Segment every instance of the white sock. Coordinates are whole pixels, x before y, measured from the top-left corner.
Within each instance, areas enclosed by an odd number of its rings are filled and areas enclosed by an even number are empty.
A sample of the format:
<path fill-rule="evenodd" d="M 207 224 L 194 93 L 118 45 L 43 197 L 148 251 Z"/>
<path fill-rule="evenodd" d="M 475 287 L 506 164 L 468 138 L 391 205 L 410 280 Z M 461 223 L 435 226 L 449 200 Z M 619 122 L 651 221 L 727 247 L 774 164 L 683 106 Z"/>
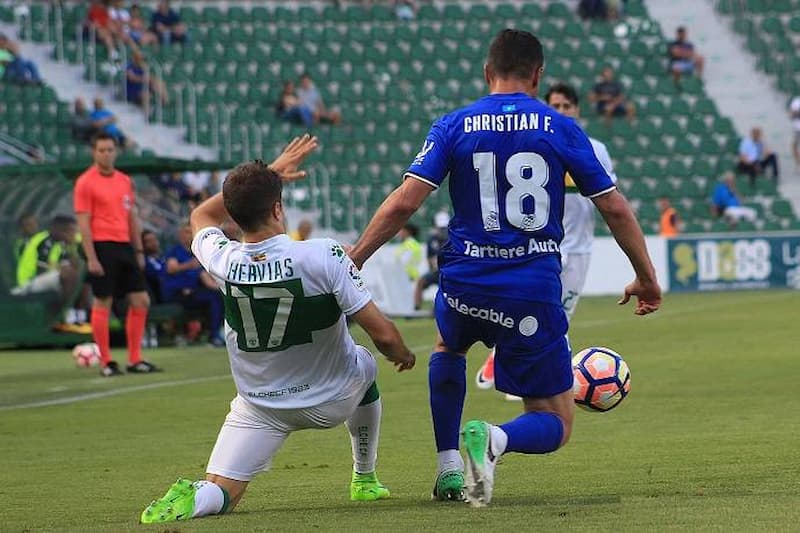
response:
<path fill-rule="evenodd" d="M 78 321 L 77 318 L 77 310 L 73 308 L 69 308 L 65 313 L 65 323 L 70 324 L 74 324 Z"/>
<path fill-rule="evenodd" d="M 508 435 L 498 426 L 494 425 L 490 425 L 491 437 L 490 441 L 491 445 L 492 453 L 497 457 L 503 454 L 507 446 L 508 440 Z"/>
<path fill-rule="evenodd" d="M 382 403 L 379 399 L 369 404 L 358 407 L 346 422 L 347 427 L 350 434 L 354 465 L 354 472 L 359 473 L 370 473 L 375 471 L 376 467 L 382 409 Z"/>
<path fill-rule="evenodd" d="M 439 473 L 447 471 L 457 471 L 464 472 L 464 464 L 463 459 L 458 450 L 445 450 L 437 453 L 438 459 Z"/>
<path fill-rule="evenodd" d="M 88 321 L 87 313 L 85 309 L 76 309 L 76 319 L 78 323 L 87 323 Z"/>
<path fill-rule="evenodd" d="M 225 496 L 222 488 L 210 481 L 201 480 L 194 483 L 196 488 L 194 509 L 192 518 L 221 513 L 225 504 Z"/>

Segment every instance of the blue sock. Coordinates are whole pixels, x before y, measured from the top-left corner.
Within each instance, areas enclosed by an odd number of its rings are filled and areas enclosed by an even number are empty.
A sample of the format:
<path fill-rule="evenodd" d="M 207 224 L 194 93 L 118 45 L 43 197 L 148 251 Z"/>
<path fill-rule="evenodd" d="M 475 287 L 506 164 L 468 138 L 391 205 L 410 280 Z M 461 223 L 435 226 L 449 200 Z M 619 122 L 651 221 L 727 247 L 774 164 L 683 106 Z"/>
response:
<path fill-rule="evenodd" d="M 554 451 L 560 446 L 564 430 L 562 420 L 556 415 L 551 413 L 535 412 L 528 412 L 499 427 L 509 436 L 505 452 L 516 452 L 528 454 L 542 454 Z"/>
<path fill-rule="evenodd" d="M 430 405 L 435 436 L 437 451 L 450 450 L 457 450 L 459 446 L 459 435 L 461 419 L 466 391 L 466 361 L 464 356 L 445 352 L 438 352 L 431 355 L 429 366 L 429 377 Z"/>

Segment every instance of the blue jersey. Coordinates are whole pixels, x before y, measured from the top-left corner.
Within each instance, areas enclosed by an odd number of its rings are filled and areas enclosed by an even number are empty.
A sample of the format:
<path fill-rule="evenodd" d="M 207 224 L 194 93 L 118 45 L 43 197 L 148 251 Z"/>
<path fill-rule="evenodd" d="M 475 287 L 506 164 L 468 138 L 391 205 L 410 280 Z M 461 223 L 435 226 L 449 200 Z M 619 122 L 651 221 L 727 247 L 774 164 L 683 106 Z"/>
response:
<path fill-rule="evenodd" d="M 442 290 L 465 288 L 479 294 L 559 304 L 561 297 L 559 244 L 563 236 L 562 222 L 565 191 L 565 173 L 569 171 L 580 193 L 591 198 L 614 189 L 614 183 L 596 157 L 590 141 L 576 122 L 524 93 L 489 95 L 468 106 L 444 116 L 435 122 L 406 175 L 437 187 L 450 175 L 450 196 L 454 211 L 449 227 L 449 242 L 439 254 Z"/>

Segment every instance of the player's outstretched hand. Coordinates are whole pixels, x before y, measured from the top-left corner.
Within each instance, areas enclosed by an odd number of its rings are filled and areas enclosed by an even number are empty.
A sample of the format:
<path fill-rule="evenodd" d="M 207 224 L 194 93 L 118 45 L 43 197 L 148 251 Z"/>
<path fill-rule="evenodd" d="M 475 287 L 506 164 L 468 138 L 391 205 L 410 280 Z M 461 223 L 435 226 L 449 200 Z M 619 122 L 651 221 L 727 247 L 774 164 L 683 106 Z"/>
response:
<path fill-rule="evenodd" d="M 415 365 L 416 359 L 415 355 L 411 351 L 407 350 L 402 354 L 399 355 L 395 354 L 386 358 L 396 367 L 399 372 L 412 369 Z"/>
<path fill-rule="evenodd" d="M 295 137 L 283 151 L 269 166 L 280 175 L 284 182 L 292 182 L 306 177 L 306 171 L 297 170 L 307 156 L 313 152 L 318 146 L 318 138 L 309 134 L 305 134 L 301 137 Z"/>
<path fill-rule="evenodd" d="M 652 313 L 658 310 L 661 304 L 661 290 L 658 284 L 655 280 L 649 281 L 642 281 L 637 278 L 631 283 L 625 287 L 624 295 L 618 302 L 619 306 L 627 303 L 633 295 L 637 297 L 637 304 L 634 312 L 638 315 L 644 315 Z"/>

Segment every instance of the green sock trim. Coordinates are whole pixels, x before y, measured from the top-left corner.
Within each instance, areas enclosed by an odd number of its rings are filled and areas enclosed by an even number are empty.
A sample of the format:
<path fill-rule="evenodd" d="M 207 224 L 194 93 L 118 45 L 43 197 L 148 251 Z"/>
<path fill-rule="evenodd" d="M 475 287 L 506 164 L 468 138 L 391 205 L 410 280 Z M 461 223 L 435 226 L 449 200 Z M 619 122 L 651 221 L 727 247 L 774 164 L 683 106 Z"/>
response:
<path fill-rule="evenodd" d="M 380 399 L 380 394 L 376 382 L 373 382 L 367 391 L 358 406 L 362 406 L 370 404 Z"/>
<path fill-rule="evenodd" d="M 218 514 L 222 515 L 223 514 L 227 513 L 229 505 L 230 505 L 230 497 L 228 491 L 222 487 L 219 488 L 221 489 L 223 494 L 224 500 L 222 508 Z"/>

